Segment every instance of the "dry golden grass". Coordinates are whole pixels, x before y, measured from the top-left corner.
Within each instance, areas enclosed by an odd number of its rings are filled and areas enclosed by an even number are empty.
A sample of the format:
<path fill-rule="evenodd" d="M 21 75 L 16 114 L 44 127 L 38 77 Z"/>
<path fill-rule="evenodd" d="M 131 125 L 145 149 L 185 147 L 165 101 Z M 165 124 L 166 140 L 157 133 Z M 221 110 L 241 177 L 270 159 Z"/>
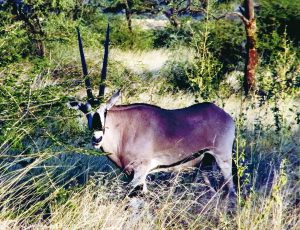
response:
<path fill-rule="evenodd" d="M 14 161 L 1 166 L 0 185 L 0 199 L 1 203 L 0 224 L 0 229 L 116 229 L 239 229 L 273 229 L 277 230 L 286 229 L 298 230 L 300 226 L 300 218 L 299 194 L 300 190 L 299 175 L 300 169 L 298 164 L 287 159 L 293 155 L 299 158 L 299 132 L 294 124 L 290 135 L 281 133 L 282 138 L 277 138 L 271 130 L 261 129 L 262 135 L 254 136 L 253 125 L 254 119 L 249 119 L 243 127 L 249 127 L 245 134 L 247 141 L 245 148 L 248 152 L 246 156 L 246 163 L 254 167 L 245 172 L 250 174 L 242 180 L 250 180 L 240 187 L 239 202 L 235 209 L 229 209 L 228 200 L 222 196 L 222 189 L 215 195 L 210 192 L 200 180 L 187 181 L 181 174 L 177 174 L 168 180 L 149 179 L 150 192 L 144 196 L 133 200 L 126 197 L 128 191 L 119 178 L 110 179 L 102 175 L 95 176 L 85 185 L 68 190 L 64 187 L 69 182 L 58 183 L 63 175 L 55 176 L 51 172 L 58 166 L 48 167 L 43 169 L 42 164 L 51 156 L 51 152 L 37 152 L 35 161 L 26 167 L 11 171 L 8 175 L 4 170 L 14 165 Z M 145 95 L 139 99 L 169 108 L 185 106 L 191 103 L 193 97 L 185 94 L 175 96 L 170 94 L 162 97 Z M 256 115 L 266 126 L 271 122 L 258 114 L 269 110 L 267 105 L 245 109 L 254 101 L 244 103 L 243 116 L 250 117 Z M 241 102 L 236 97 L 225 102 L 225 108 L 233 113 L 237 120 L 239 114 L 237 110 Z M 29 177 L 31 171 L 39 168 L 43 170 L 35 176 Z M 282 106 L 287 106 L 293 102 L 282 103 Z M 137 98 L 128 98 L 129 101 Z M 19 161 L 18 155 L 15 161 Z"/>
<path fill-rule="evenodd" d="M 280 175 L 273 183 L 270 193 L 265 190 L 250 194 L 243 205 L 239 206 L 233 212 L 229 212 L 222 196 L 218 195 L 214 196 L 208 195 L 205 189 L 197 195 L 191 192 L 191 187 L 188 186 L 179 192 L 178 178 L 170 182 L 171 186 L 155 185 L 151 186 L 151 192 L 143 197 L 130 199 L 125 197 L 126 191 L 119 189 L 120 184 L 116 184 L 112 183 L 104 185 L 97 184 L 93 180 L 81 190 L 73 193 L 64 203 L 52 201 L 49 207 L 50 216 L 46 218 L 41 214 L 35 216 L 34 221 L 24 216 L 8 218 L 3 211 L 0 215 L 0 229 L 101 229 L 182 229 L 273 229 L 277 230 L 286 229 L 299 229 L 300 223 L 299 217 L 300 207 L 292 207 L 289 202 L 291 193 L 294 189 L 288 184 L 281 184 L 283 175 Z"/>
<path fill-rule="evenodd" d="M 125 52 L 121 50 L 117 49 L 112 49 L 110 53 L 111 54 L 111 58 L 112 60 L 120 62 L 135 74 L 141 74 L 145 72 L 150 72 L 157 73 L 162 67 L 170 58 L 172 54 L 171 52 L 165 49 L 161 49 L 148 51 L 127 51 Z"/>
<path fill-rule="evenodd" d="M 134 26 L 140 28 L 144 30 L 155 29 L 162 29 L 168 25 L 169 23 L 170 22 L 166 19 L 132 19 L 132 22 Z"/>

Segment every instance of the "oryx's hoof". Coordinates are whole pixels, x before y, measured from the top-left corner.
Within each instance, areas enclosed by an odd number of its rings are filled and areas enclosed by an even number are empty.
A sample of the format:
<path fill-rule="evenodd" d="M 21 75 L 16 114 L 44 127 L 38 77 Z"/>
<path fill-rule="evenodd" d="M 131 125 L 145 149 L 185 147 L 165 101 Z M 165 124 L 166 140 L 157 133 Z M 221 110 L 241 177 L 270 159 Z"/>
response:
<path fill-rule="evenodd" d="M 136 196 L 142 197 L 144 195 L 143 186 L 144 185 L 137 185 L 139 186 L 135 186 L 133 189 L 130 185 L 129 187 L 131 188 L 129 191 L 128 196 L 129 198 L 138 197 Z"/>

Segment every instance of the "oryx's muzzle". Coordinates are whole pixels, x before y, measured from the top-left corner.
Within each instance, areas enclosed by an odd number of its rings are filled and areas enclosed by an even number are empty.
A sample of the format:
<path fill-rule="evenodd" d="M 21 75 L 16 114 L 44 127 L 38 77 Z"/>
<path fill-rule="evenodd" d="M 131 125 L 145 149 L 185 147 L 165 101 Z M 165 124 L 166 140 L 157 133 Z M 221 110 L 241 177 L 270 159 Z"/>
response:
<path fill-rule="evenodd" d="M 94 131 L 94 135 L 92 139 L 92 144 L 94 148 L 99 149 L 101 147 L 103 136 L 103 131 Z"/>

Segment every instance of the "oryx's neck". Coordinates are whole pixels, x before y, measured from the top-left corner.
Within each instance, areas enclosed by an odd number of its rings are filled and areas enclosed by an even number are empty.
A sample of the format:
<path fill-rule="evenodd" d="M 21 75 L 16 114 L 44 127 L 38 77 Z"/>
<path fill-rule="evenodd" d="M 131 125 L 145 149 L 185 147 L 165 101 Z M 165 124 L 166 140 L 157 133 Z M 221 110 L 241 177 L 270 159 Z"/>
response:
<path fill-rule="evenodd" d="M 126 140 L 124 140 L 125 136 L 125 134 L 126 124 L 130 124 L 130 114 L 112 110 L 109 110 L 107 113 L 105 123 L 105 133 L 103 138 L 103 142 L 102 146 L 105 152 L 108 152 L 114 154 L 119 154 L 124 145 Z"/>

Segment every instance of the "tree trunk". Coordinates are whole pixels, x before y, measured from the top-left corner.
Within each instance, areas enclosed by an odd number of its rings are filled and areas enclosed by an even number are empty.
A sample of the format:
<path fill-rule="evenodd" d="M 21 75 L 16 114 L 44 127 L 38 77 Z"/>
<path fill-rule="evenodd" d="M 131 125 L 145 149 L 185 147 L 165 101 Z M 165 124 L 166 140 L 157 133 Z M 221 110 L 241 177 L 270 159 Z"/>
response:
<path fill-rule="evenodd" d="M 174 9 L 170 9 L 170 10 L 167 11 L 167 10 L 163 12 L 165 15 L 169 20 L 170 24 L 176 28 L 180 26 L 180 24 L 178 20 L 177 19 Z"/>
<path fill-rule="evenodd" d="M 207 10 L 208 2 L 208 0 L 202 0 L 200 1 L 201 7 L 202 8 L 204 9 Z"/>
<path fill-rule="evenodd" d="M 244 16 L 246 17 L 247 21 L 244 21 L 246 33 L 247 40 L 246 45 L 246 53 L 247 53 L 245 65 L 244 82 L 244 86 L 245 94 L 247 95 L 252 91 L 255 89 L 256 78 L 255 75 L 256 68 L 258 61 L 258 56 L 256 48 L 257 39 L 256 36 L 257 26 L 256 28 L 256 23 L 254 15 L 254 5 L 253 0 L 245 0 L 244 4 L 245 8 Z"/>
<path fill-rule="evenodd" d="M 186 3 L 186 11 L 189 12 L 191 8 L 192 0 L 187 0 Z"/>
<path fill-rule="evenodd" d="M 131 33 L 132 31 L 132 21 L 131 19 L 132 15 L 131 10 L 129 6 L 128 0 L 125 0 L 125 12 L 128 28 Z"/>
<path fill-rule="evenodd" d="M 41 39 L 37 39 L 36 41 L 35 39 L 36 50 L 36 52 L 35 50 L 37 56 L 43 58 L 45 55 L 45 48 L 44 41 Z"/>

